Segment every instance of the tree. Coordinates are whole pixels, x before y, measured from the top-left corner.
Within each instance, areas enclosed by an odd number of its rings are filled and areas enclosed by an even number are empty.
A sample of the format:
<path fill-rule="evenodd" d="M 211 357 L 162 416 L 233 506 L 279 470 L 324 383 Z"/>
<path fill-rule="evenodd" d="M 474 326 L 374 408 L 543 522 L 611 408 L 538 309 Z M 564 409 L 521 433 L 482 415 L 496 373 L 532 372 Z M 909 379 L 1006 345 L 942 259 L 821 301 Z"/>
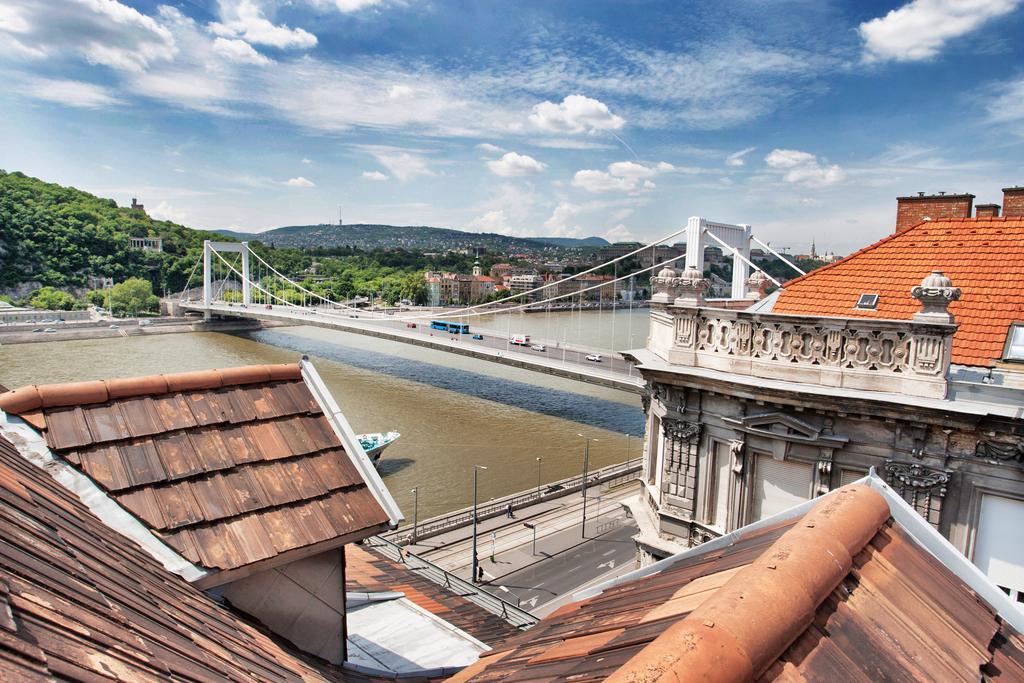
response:
<path fill-rule="evenodd" d="M 34 308 L 46 310 L 72 310 L 79 302 L 72 294 L 53 288 L 55 287 L 46 286 L 36 291 L 29 300 L 29 305 Z"/>
<path fill-rule="evenodd" d="M 113 286 L 110 292 L 111 306 L 115 314 L 123 315 L 127 314 L 136 315 L 140 312 L 156 311 L 159 307 L 159 299 L 152 293 L 152 286 L 150 282 L 141 278 L 133 277 Z"/>

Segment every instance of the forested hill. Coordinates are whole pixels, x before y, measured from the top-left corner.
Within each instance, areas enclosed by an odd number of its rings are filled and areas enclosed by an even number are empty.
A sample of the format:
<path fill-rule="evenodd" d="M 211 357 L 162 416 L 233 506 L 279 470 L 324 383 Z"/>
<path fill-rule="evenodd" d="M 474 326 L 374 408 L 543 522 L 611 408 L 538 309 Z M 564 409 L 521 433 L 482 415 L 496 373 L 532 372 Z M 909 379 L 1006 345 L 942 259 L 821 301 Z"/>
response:
<path fill-rule="evenodd" d="M 397 226 L 378 224 L 359 224 L 343 225 L 321 224 L 321 225 L 287 226 L 266 231 L 253 235 L 224 230 L 219 233 L 239 239 L 257 239 L 266 244 L 281 247 L 313 248 L 346 246 L 364 250 L 388 248 L 443 252 L 449 250 L 482 248 L 492 252 L 505 253 L 516 251 L 533 253 L 584 246 L 597 247 L 608 245 L 608 241 L 595 237 L 581 239 L 567 238 L 522 238 L 492 233 L 479 233 L 425 226 Z"/>
<path fill-rule="evenodd" d="M 194 230 L 171 222 L 153 220 L 143 213 L 118 206 L 114 200 L 101 198 L 79 190 L 45 182 L 20 173 L 0 171 L 0 288 L 11 288 L 28 281 L 60 288 L 85 287 L 89 276 L 112 277 L 116 283 L 134 276 L 152 281 L 155 291 L 180 291 L 200 256 L 204 239 L 224 239 L 213 233 Z M 164 253 L 152 253 L 130 248 L 130 237 L 162 237 Z"/>

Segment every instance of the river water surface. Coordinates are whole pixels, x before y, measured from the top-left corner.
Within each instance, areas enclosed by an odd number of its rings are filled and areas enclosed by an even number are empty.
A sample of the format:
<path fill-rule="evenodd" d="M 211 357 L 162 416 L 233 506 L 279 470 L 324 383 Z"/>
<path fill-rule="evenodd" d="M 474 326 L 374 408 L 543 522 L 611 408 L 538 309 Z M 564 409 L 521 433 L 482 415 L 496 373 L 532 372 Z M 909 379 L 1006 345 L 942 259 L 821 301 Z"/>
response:
<path fill-rule="evenodd" d="M 403 437 L 385 451 L 380 469 L 386 483 L 409 520 L 412 516 L 412 487 L 418 487 L 420 519 L 469 505 L 472 500 L 472 468 L 475 463 L 489 468 L 479 474 L 480 501 L 537 486 L 538 476 L 546 482 L 581 472 L 585 440 L 577 434 L 591 437 L 589 465 L 593 468 L 640 456 L 643 423 L 639 396 L 405 344 L 319 328 L 288 327 L 237 335 L 197 333 L 0 346 L 0 383 L 12 389 L 27 384 L 78 381 L 264 363 L 296 362 L 303 354 L 308 355 L 357 433 L 398 430 Z M 568 314 L 553 314 L 582 329 L 583 335 L 625 348 L 629 313 L 616 312 L 615 342 L 605 327 L 613 314 L 605 310 L 599 327 L 596 310 L 569 319 Z M 545 313 L 521 316 L 522 331 L 540 335 Z M 646 312 L 637 311 L 632 324 L 646 336 Z M 488 321 L 487 326 L 499 329 L 504 320 Z"/>

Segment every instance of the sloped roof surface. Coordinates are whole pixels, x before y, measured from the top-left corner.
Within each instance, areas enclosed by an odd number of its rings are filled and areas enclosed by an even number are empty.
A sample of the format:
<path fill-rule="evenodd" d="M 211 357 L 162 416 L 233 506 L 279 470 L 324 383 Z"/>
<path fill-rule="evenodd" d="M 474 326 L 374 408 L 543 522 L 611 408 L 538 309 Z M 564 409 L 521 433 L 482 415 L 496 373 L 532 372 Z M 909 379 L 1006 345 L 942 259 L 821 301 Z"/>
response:
<path fill-rule="evenodd" d="M 158 536 L 192 562 L 211 570 L 231 570 L 274 557 L 289 551 L 342 538 L 362 538 L 380 529 L 389 519 L 364 482 L 302 378 L 298 365 L 239 368 L 96 382 L 28 387 L 0 396 L 0 409 L 18 414 L 43 432 L 49 447 L 100 485 L 112 498 L 143 521 Z"/>
<path fill-rule="evenodd" d="M 442 587 L 422 577 L 406 566 L 398 564 L 378 554 L 355 545 L 349 545 L 344 548 L 346 565 L 346 591 L 374 593 L 392 591 L 404 593 L 407 599 L 484 643 L 492 644 L 520 633 L 516 627 L 457 594 Z"/>
<path fill-rule="evenodd" d="M 1010 323 L 1024 321 L 1024 217 L 999 218 L 942 219 L 923 223 L 888 237 L 845 258 L 786 283 L 771 311 L 778 313 L 855 318 L 875 318 L 909 320 L 920 308 L 919 302 L 910 295 L 911 288 L 919 284 L 934 269 L 941 270 L 962 292 L 962 298 L 949 306 L 959 326 L 953 340 L 952 362 L 985 367 L 1002 356 Z M 860 294 L 875 293 L 880 295 L 876 310 L 855 309 Z"/>
<path fill-rule="evenodd" d="M 525 633 L 497 646 L 494 652 L 454 677 L 452 681 L 547 680 L 597 681 L 640 680 L 923 680 L 963 681 L 1024 679 L 1021 637 L 994 614 L 963 581 L 890 520 L 884 501 L 880 509 L 839 507 L 831 496 L 802 518 L 741 534 L 734 544 L 704 553 L 691 553 L 659 573 L 616 585 L 589 599 L 562 608 Z M 853 552 L 844 544 L 853 538 Z M 850 486 L 839 492 L 849 497 Z"/>
<path fill-rule="evenodd" d="M 235 681 L 363 680 L 367 678 L 296 654 L 163 567 L 140 548 L 105 525 L 48 474 L 19 455 L 10 442 L 0 437 L 0 681 L 56 679 L 89 680 L 162 680 Z"/>

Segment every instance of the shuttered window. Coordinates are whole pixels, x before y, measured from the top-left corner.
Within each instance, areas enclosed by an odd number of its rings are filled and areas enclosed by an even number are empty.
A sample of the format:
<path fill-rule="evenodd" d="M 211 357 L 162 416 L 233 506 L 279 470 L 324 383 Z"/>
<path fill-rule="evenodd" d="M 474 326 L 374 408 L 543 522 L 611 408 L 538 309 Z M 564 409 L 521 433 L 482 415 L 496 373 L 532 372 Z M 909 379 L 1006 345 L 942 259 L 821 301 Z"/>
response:
<path fill-rule="evenodd" d="M 1015 601 L 1024 603 L 1024 545 L 1020 541 L 1020 530 L 1024 525 L 1024 502 L 996 495 L 983 495 L 974 553 L 974 562 L 986 575 Z"/>
<path fill-rule="evenodd" d="M 866 476 L 866 473 L 855 470 L 845 470 L 841 470 L 840 485 L 843 486 L 854 482 Z"/>
<path fill-rule="evenodd" d="M 727 526 L 729 498 L 729 485 L 731 481 L 731 456 L 729 446 L 721 442 L 715 442 L 712 454 L 713 460 L 711 464 L 713 481 L 711 481 L 709 490 L 713 498 L 709 507 L 712 517 L 709 524 L 725 532 Z"/>
<path fill-rule="evenodd" d="M 752 507 L 753 521 L 760 520 L 786 510 L 804 501 L 809 499 L 812 479 L 812 465 L 789 461 L 778 461 L 768 454 L 756 454 Z"/>

